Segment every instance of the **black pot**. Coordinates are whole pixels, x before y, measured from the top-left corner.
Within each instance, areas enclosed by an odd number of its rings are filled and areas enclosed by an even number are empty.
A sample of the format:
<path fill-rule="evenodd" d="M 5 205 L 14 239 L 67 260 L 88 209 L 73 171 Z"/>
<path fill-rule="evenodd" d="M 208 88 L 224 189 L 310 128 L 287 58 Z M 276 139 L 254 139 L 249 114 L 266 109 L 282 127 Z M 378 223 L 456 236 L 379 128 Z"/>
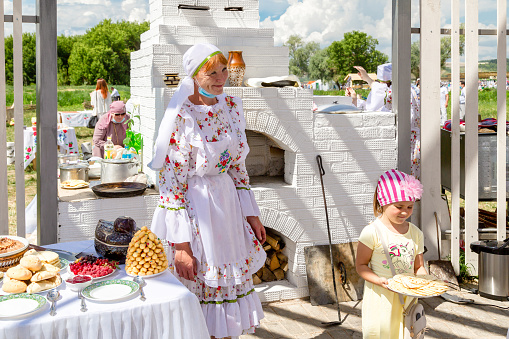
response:
<path fill-rule="evenodd" d="M 99 255 L 108 259 L 119 261 L 120 264 L 124 264 L 125 262 L 129 244 L 132 238 L 138 229 L 135 226 L 134 220 L 130 219 L 134 225 L 133 230 L 120 231 L 116 229 L 113 222 L 100 219 L 98 222 L 95 233 L 95 238 L 94 243 L 96 251 Z M 121 219 L 125 220 L 126 217 L 120 217 L 114 222 L 117 223 Z"/>

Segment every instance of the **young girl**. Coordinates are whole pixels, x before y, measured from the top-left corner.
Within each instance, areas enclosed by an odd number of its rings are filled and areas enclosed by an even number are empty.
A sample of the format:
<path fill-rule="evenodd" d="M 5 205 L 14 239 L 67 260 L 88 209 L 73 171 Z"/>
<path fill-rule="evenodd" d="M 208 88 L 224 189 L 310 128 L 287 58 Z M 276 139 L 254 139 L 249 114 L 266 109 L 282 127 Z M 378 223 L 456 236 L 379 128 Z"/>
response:
<path fill-rule="evenodd" d="M 392 169 L 384 173 L 379 179 L 374 199 L 374 213 L 377 219 L 364 228 L 359 238 L 356 262 L 356 270 L 365 281 L 362 314 L 362 326 L 363 338 L 403 338 L 404 321 L 403 310 L 398 294 L 391 291 L 387 288 L 388 279 L 393 276 L 381 243 L 375 228 L 376 223 L 385 240 L 397 274 L 428 274 L 424 268 L 423 253 L 423 233 L 414 225 L 406 221 L 412 215 L 414 202 L 422 197 L 422 185 L 417 179 L 400 171 Z M 405 298 L 405 305 L 409 304 L 412 298 Z"/>

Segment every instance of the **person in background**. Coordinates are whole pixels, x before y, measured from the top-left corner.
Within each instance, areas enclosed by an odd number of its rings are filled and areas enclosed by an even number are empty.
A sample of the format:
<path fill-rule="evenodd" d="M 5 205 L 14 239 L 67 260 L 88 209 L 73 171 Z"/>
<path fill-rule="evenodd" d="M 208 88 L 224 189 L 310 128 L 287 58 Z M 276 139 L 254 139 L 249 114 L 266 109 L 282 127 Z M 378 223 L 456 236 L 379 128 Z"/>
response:
<path fill-rule="evenodd" d="M 361 66 L 353 66 L 359 71 L 359 75 L 363 81 L 364 81 L 370 86 L 371 90 L 366 100 L 359 99 L 357 94 L 351 87 L 347 87 L 345 95 L 352 97 L 352 103 L 353 105 L 366 111 L 375 111 L 390 112 L 392 109 L 392 89 L 391 85 L 392 71 L 392 64 L 390 63 L 377 66 L 377 80 L 373 81 L 369 76 L 366 70 Z"/>
<path fill-rule="evenodd" d="M 460 85 L 461 91 L 459 99 L 460 107 L 459 105 L 460 111 L 460 119 L 463 119 L 464 121 L 465 115 L 465 109 L 466 97 L 465 99 L 466 94 L 465 85 L 465 81 L 460 81 Z"/>
<path fill-rule="evenodd" d="M 421 183 L 414 177 L 398 170 L 392 169 L 381 175 L 378 181 L 373 204 L 375 220 L 364 228 L 360 234 L 356 259 L 356 271 L 365 280 L 362 310 L 362 332 L 363 338 L 379 338 L 404 339 L 404 321 L 403 308 L 397 293 L 390 291 L 387 286 L 388 280 L 393 277 L 380 237 L 384 238 L 390 251 L 390 256 L 397 274 L 426 275 L 423 256 L 424 248 L 424 239 L 423 232 L 415 225 L 407 221 L 413 213 L 414 203 L 421 198 L 423 190 Z M 414 300 L 409 297 L 404 297 L 405 308 Z"/>
<path fill-rule="evenodd" d="M 99 119 L 107 112 L 110 105 L 112 103 L 111 96 L 108 90 L 108 85 L 104 79 L 97 79 L 96 90 L 90 93 L 91 99 L 91 104 L 93 107 L 93 115 L 97 115 Z"/>
<path fill-rule="evenodd" d="M 112 86 L 111 89 L 111 93 L 112 101 L 119 101 L 120 99 L 120 95 L 117 89 Z"/>
<path fill-rule="evenodd" d="M 449 94 L 448 87 L 446 82 L 442 82 L 441 84 L 440 93 L 440 102 L 441 106 L 440 110 L 441 114 L 440 122 L 440 126 L 443 126 L 445 122 L 447 119 L 447 110 L 449 99 Z"/>
<path fill-rule="evenodd" d="M 121 101 L 114 101 L 110 106 L 110 110 L 100 118 L 96 125 L 94 130 L 92 155 L 103 158 L 104 156 L 104 145 L 106 142 L 108 137 L 110 137 L 116 149 L 122 148 L 124 147 L 123 142 L 126 137 L 126 131 L 128 127 L 127 121 L 131 118 L 126 112 L 125 104 Z"/>

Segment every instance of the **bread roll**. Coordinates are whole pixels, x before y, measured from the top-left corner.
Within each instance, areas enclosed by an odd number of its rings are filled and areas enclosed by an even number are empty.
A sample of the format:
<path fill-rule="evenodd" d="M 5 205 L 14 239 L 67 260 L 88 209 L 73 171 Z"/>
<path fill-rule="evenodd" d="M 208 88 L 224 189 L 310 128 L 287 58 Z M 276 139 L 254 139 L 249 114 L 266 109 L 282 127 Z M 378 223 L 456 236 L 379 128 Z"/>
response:
<path fill-rule="evenodd" d="M 2 288 L 3 291 L 9 293 L 22 293 L 26 291 L 27 289 L 27 285 L 25 282 L 13 279 L 9 279 L 8 281 L 4 281 Z"/>
<path fill-rule="evenodd" d="M 31 255 L 26 257 L 21 258 L 20 263 L 20 265 L 32 271 L 39 271 L 42 267 L 42 261 L 36 256 Z"/>
<path fill-rule="evenodd" d="M 30 278 L 31 282 L 36 282 L 49 279 L 55 277 L 58 273 L 54 271 L 40 271 L 36 273 Z"/>
<path fill-rule="evenodd" d="M 29 280 L 32 276 L 32 272 L 26 268 L 22 266 L 18 265 L 7 270 L 6 275 L 10 278 L 18 280 Z"/>
<path fill-rule="evenodd" d="M 40 268 L 39 272 L 48 271 L 53 272 L 57 272 L 57 274 L 60 270 L 60 268 L 47 263 L 43 263 L 41 269 Z"/>
<path fill-rule="evenodd" d="M 49 279 L 36 282 L 32 282 L 26 289 L 28 293 L 35 293 L 39 292 L 59 286 L 61 282 L 61 279 L 59 275 Z"/>
<path fill-rule="evenodd" d="M 35 249 L 32 249 L 28 250 L 28 251 L 24 253 L 24 257 L 26 257 L 32 255 L 37 255 L 38 253 Z"/>

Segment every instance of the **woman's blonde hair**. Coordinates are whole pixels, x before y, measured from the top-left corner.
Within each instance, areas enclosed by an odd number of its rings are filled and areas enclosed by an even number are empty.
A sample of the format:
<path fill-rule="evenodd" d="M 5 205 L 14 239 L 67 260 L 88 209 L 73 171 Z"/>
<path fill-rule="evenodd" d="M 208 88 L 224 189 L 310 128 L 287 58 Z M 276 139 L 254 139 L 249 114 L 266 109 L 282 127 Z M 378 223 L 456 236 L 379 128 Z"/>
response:
<path fill-rule="evenodd" d="M 219 53 L 210 58 L 202 67 L 201 71 L 207 72 L 212 69 L 216 67 L 218 64 L 222 64 L 226 66 L 228 63 L 227 59 L 225 57 L 222 53 Z"/>
<path fill-rule="evenodd" d="M 96 86 L 96 90 L 100 90 L 102 95 L 104 99 L 106 99 L 108 94 L 108 86 L 105 80 L 103 79 L 98 79 L 97 82 Z"/>
<path fill-rule="evenodd" d="M 378 198 L 377 193 L 377 189 L 375 189 L 373 204 L 373 208 L 375 217 L 377 217 L 383 214 L 383 209 L 379 202 L 377 198 Z"/>

